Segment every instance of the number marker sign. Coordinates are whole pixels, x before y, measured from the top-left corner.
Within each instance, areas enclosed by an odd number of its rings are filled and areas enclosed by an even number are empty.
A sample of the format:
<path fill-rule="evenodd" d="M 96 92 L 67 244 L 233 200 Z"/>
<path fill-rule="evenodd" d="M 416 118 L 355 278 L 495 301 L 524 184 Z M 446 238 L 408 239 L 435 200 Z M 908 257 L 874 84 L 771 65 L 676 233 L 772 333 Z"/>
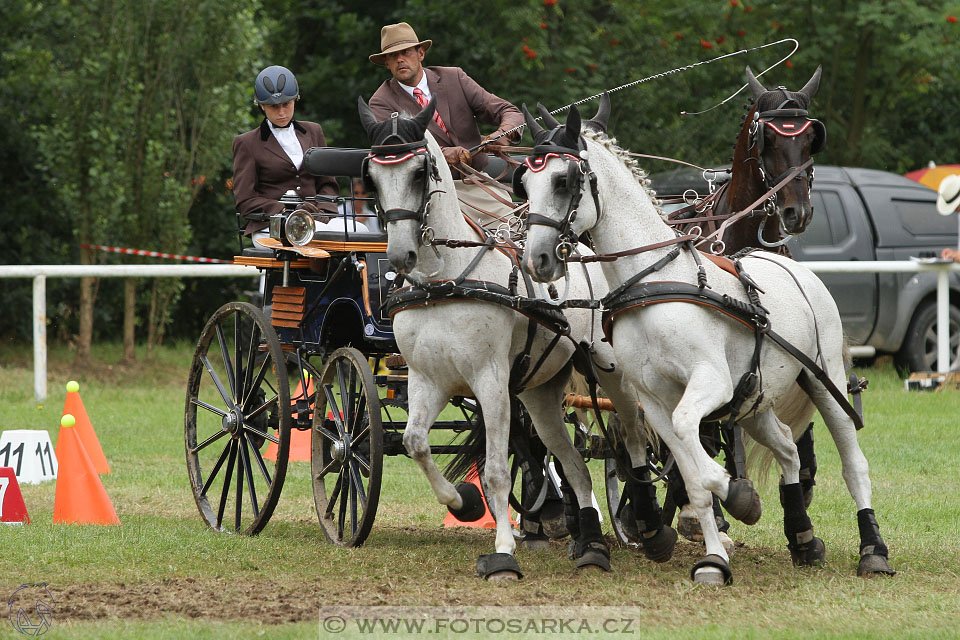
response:
<path fill-rule="evenodd" d="M 0 467 L 12 467 L 20 484 L 33 484 L 56 479 L 57 475 L 57 462 L 54 450 L 48 432 L 43 430 L 8 430 L 0 433 Z"/>

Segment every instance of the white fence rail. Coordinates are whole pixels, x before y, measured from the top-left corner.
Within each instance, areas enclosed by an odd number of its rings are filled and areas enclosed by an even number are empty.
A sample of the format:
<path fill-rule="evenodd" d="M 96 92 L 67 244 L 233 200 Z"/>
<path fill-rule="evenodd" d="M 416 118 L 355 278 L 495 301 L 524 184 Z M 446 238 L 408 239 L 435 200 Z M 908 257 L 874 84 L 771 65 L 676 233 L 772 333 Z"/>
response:
<path fill-rule="evenodd" d="M 47 395 L 46 286 L 46 277 L 255 277 L 259 271 L 253 267 L 234 265 L 26 265 L 20 266 L 0 265 L 0 278 L 33 278 L 33 322 L 34 370 L 34 388 L 36 399 L 43 400 Z"/>
<path fill-rule="evenodd" d="M 45 399 L 47 392 L 46 303 L 46 277 L 250 277 L 259 274 L 255 267 L 231 265 L 26 265 L 20 266 L 0 265 L 0 278 L 33 278 L 34 391 L 37 399 Z M 937 292 L 938 372 L 949 371 L 949 297 L 948 276 L 949 272 L 960 272 L 960 264 L 938 260 L 930 262 L 896 261 L 853 261 L 849 262 L 817 261 L 804 262 L 805 266 L 818 273 L 890 273 L 935 272 L 938 276 Z"/>

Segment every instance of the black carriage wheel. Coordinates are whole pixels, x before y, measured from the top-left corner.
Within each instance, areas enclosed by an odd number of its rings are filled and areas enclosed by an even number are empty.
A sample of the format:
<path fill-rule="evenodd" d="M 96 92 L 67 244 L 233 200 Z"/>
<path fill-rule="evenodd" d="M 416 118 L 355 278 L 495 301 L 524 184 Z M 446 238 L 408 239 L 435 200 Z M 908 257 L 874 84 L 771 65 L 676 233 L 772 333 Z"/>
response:
<path fill-rule="evenodd" d="M 383 436 L 379 396 L 367 359 L 356 349 L 347 347 L 336 350 L 326 361 L 315 389 L 316 395 L 311 445 L 311 469 L 316 510 L 324 533 L 328 541 L 339 546 L 356 547 L 363 543 L 371 530 L 377 509 L 382 476 Z"/>
<path fill-rule="evenodd" d="M 290 439 L 290 396 L 284 356 L 277 335 L 261 311 L 248 303 L 231 302 L 218 309 L 209 320 L 201 333 L 190 368 L 185 409 L 185 443 L 187 467 L 195 499 L 203 519 L 212 529 L 253 535 L 261 531 L 272 515 L 278 501 L 285 476 Z M 274 461 L 265 456 L 268 448 L 276 453 Z"/>

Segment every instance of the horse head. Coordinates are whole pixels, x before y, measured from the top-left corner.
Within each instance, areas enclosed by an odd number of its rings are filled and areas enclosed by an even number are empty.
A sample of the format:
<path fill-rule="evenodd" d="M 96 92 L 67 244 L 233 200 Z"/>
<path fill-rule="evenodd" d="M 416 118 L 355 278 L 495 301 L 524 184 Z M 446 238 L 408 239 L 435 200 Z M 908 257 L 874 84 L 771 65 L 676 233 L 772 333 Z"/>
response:
<path fill-rule="evenodd" d="M 377 214 L 388 236 L 387 255 L 393 267 L 401 274 L 410 273 L 417 265 L 420 247 L 430 245 L 433 231 L 428 222 L 430 203 L 443 170 L 449 175 L 446 164 L 436 160 L 441 150 L 426 130 L 436 108 L 436 97 L 415 116 L 410 118 L 394 113 L 388 120 L 378 121 L 367 104 L 360 97 L 358 104 L 360 117 L 371 143 L 371 152 L 363 162 L 362 178 L 368 191 L 375 193 Z"/>
<path fill-rule="evenodd" d="M 560 124 L 538 103 L 538 108 L 549 130 L 540 126 L 523 104 L 522 111 L 535 143 L 532 153 L 514 173 L 513 182 L 515 194 L 531 201 L 531 211 L 527 219 L 528 231 L 523 260 L 524 269 L 537 281 L 546 282 L 556 280 L 564 274 L 566 256 L 573 251 L 580 235 L 595 225 L 599 215 L 599 200 L 595 175 L 590 169 L 586 145 L 581 135 L 583 127 L 604 132 L 609 114 L 609 98 L 606 93 L 602 96 L 598 115 L 584 123 L 576 106 L 571 106 L 569 116 L 565 124 Z"/>
<path fill-rule="evenodd" d="M 821 122 L 808 116 L 807 110 L 819 86 L 821 71 L 820 66 L 800 91 L 791 91 L 782 86 L 772 89 L 764 87 L 747 66 L 746 73 L 755 104 L 750 121 L 746 123 L 738 143 L 738 150 L 745 156 L 743 160 L 756 166 L 762 177 L 763 187 L 761 193 L 772 188 L 824 147 L 827 132 Z M 813 214 L 810 196 L 814 173 L 812 164 L 775 193 L 776 208 L 779 212 L 782 232 L 791 235 L 799 234 L 808 226 Z"/>

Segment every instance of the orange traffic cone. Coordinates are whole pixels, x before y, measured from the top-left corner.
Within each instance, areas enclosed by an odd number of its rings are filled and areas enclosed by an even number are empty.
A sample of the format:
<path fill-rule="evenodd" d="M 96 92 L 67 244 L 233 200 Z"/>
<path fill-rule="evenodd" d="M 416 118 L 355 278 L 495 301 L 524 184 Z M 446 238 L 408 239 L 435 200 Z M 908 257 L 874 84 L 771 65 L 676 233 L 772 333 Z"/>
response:
<path fill-rule="evenodd" d="M 485 514 L 479 519 L 472 522 L 465 522 L 458 520 L 449 510 L 443 522 L 444 528 L 453 527 L 467 527 L 491 529 L 496 528 L 496 521 L 494 520 L 484 497 Z M 483 496 L 483 489 L 479 480 L 479 473 L 475 463 L 465 477 L 465 481 L 472 483 L 478 488 Z M 508 506 L 508 518 L 513 526 L 519 525 L 510 514 L 512 513 Z"/>
<path fill-rule="evenodd" d="M 57 454 L 59 466 L 55 495 L 53 522 L 69 524 L 121 524 L 92 462 L 75 428 L 76 420 L 70 413 L 62 417 L 57 446 Z"/>
<path fill-rule="evenodd" d="M 62 415 L 69 414 L 75 416 L 77 433 L 98 474 L 110 474 L 111 470 L 90 421 L 79 393 L 79 384 L 75 381 L 71 381 L 66 384 L 67 394 Z M 59 448 L 56 453 L 59 459 Z"/>
<path fill-rule="evenodd" d="M 291 434 L 288 461 L 311 461 L 311 434 L 310 430 L 291 429 Z M 277 453 L 277 445 L 271 441 L 264 453 L 264 459 L 275 461 Z M 291 398 L 292 403 L 303 399 L 303 389 L 301 381 Z M 314 391 L 313 378 L 307 375 L 308 384 L 306 398 L 312 398 Z M 291 415 L 295 420 L 299 414 L 295 412 Z"/>

